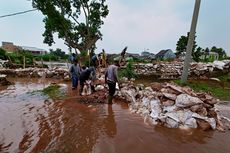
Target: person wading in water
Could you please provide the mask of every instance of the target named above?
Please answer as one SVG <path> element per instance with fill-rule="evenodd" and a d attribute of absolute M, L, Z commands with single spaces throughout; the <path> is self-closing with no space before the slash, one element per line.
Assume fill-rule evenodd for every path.
<path fill-rule="evenodd" d="M 81 72 L 80 65 L 79 67 L 78 61 L 76 58 L 73 62 L 73 64 L 71 66 L 69 71 L 72 82 L 72 89 L 75 90 L 77 88 L 78 84 L 79 77 Z"/>
<path fill-rule="evenodd" d="M 105 73 L 105 83 L 107 83 L 109 87 L 108 103 L 111 104 L 112 104 L 112 100 L 115 93 L 116 88 L 116 84 L 117 82 L 119 86 L 118 77 L 118 73 L 119 61 L 114 61 L 114 64 L 108 66 L 108 67 Z"/>

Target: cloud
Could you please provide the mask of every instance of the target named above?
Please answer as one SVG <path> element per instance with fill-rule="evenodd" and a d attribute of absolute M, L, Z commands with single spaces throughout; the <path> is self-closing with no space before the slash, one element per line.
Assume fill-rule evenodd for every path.
<path fill-rule="evenodd" d="M 101 30 L 103 35 L 103 40 L 97 42 L 98 48 L 96 52 L 100 52 L 102 48 L 109 52 L 120 52 L 124 46 L 128 46 L 128 51 L 139 53 L 145 49 L 155 53 L 162 49 L 170 48 L 175 51 L 177 41 L 181 35 L 185 35 L 190 29 L 191 22 L 194 5 L 195 0 L 147 0 L 143 1 L 137 0 L 128 1 L 122 0 L 107 0 L 110 12 Z M 197 27 L 197 44 L 203 48 L 215 46 L 225 48 L 230 56 L 230 44 L 229 46 L 230 32 L 229 30 L 230 22 L 227 17 L 230 12 L 228 8 L 230 4 L 230 0 L 222 0 L 221 2 L 217 1 L 202 1 L 200 14 Z M 61 48 L 68 52 L 68 50 L 63 41 L 56 39 L 56 44 L 51 47 L 43 43 L 42 33 L 44 32 L 44 23 L 42 22 L 43 16 L 40 12 L 31 12 L 29 13 L 7 18 L 1 19 L 0 30 L 0 41 L 11 41 L 18 45 L 25 45 L 43 48 L 48 50 L 50 48 Z M 23 0 L 6 0 L 1 2 L 0 9 L 0 15 L 28 10 L 32 8 L 31 1 Z"/>
<path fill-rule="evenodd" d="M 144 48 L 148 49 L 153 52 L 158 52 L 159 50 L 168 48 L 175 49 L 175 45 L 180 35 L 187 32 L 189 24 L 188 22 L 184 22 L 173 10 L 174 10 L 175 3 L 173 3 L 174 0 L 168 0 L 164 1 L 160 1 L 154 2 L 148 1 L 148 4 L 144 5 L 148 7 L 130 7 L 121 3 L 117 1 L 110 1 L 109 3 L 110 13 L 105 22 L 102 29 L 103 35 L 103 41 L 99 43 L 99 47 L 103 48 L 108 48 L 109 51 L 120 51 L 124 46 L 128 45 L 131 52 L 140 52 L 144 50 Z M 168 43 L 170 45 L 164 45 Z"/>

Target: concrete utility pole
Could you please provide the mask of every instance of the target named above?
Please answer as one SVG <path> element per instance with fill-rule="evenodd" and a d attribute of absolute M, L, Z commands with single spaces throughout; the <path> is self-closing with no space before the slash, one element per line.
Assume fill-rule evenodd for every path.
<path fill-rule="evenodd" d="M 193 46 L 194 42 L 196 29 L 197 23 L 199 12 L 201 0 L 196 0 L 194 9 L 192 22 L 190 31 L 189 38 L 186 50 L 186 56 L 185 58 L 183 70 L 181 79 L 181 83 L 186 83 L 187 81 L 188 75 L 188 71 L 190 66 L 192 50 L 193 50 Z"/>

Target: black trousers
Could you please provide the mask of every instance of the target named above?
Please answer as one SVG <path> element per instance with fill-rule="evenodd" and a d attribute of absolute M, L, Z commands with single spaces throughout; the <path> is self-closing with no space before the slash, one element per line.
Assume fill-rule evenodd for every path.
<path fill-rule="evenodd" d="M 82 93 L 85 81 L 87 80 L 80 78 L 80 95 Z"/>
<path fill-rule="evenodd" d="M 112 96 L 115 94 L 116 87 L 116 83 L 114 82 L 108 81 L 109 91 L 109 95 Z"/>

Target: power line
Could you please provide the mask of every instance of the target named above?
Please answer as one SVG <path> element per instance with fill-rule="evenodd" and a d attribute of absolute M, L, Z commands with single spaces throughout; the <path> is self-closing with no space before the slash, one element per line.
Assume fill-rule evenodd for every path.
<path fill-rule="evenodd" d="M 15 13 L 5 15 L 1 16 L 0 17 L 1 18 L 12 16 L 13 16 L 26 13 L 38 10 L 36 9 L 31 9 L 33 10 L 29 10 Z"/>

